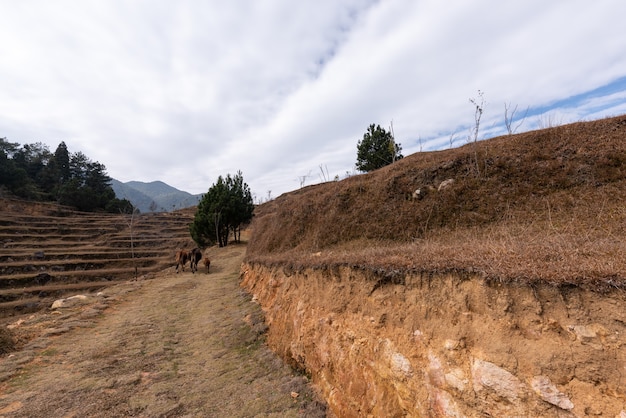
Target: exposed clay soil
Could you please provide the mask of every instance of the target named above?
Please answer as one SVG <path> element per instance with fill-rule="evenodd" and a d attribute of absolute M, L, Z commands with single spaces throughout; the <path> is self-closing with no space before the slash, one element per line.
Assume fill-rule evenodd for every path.
<path fill-rule="evenodd" d="M 246 250 L 244 244 L 206 250 L 212 260 L 211 272 L 175 274 L 172 267 L 157 273 L 153 279 L 130 281 L 109 287 L 97 294 L 90 294 L 76 306 L 44 311 L 5 319 L 17 340 L 20 349 L 0 358 L 0 417 L 209 417 L 266 417 L 325 416 L 325 406 L 319 402 L 306 377 L 295 373 L 267 348 L 264 341 L 266 327 L 260 309 L 239 286 L 239 269 Z"/>

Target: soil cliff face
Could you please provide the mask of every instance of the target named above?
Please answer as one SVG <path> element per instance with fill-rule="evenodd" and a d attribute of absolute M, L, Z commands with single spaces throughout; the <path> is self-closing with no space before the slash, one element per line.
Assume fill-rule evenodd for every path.
<path fill-rule="evenodd" d="M 400 279 L 385 279 L 374 272 L 340 267 L 335 269 L 311 268 L 298 271 L 249 263 L 242 266 L 242 286 L 252 293 L 263 309 L 269 326 L 268 341 L 271 348 L 296 367 L 306 370 L 324 394 L 333 412 L 340 417 L 371 416 L 538 416 L 547 417 L 582 416 L 626 416 L 626 328 L 625 295 L 621 290 L 601 295 L 578 287 L 532 286 L 492 283 L 476 277 L 408 275 Z"/>

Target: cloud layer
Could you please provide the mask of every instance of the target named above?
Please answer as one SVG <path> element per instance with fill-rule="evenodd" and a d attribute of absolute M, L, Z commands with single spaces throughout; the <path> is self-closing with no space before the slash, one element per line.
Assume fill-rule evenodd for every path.
<path fill-rule="evenodd" d="M 263 198 L 323 180 L 322 169 L 332 178 L 354 171 L 357 142 L 372 122 L 388 128 L 391 123 L 405 154 L 465 144 L 474 114 L 469 100 L 482 91 L 486 102 L 481 138 L 504 133 L 504 103 L 525 117 L 519 131 L 550 125 L 626 113 L 626 39 L 621 28 L 626 4 L 618 0 L 497 1 L 491 0 L 437 2 L 400 0 L 373 1 L 363 0 L 296 2 L 275 0 L 251 1 L 59 0 L 0 1 L 0 136 L 19 143 L 44 142 L 53 150 L 63 140 L 72 152 L 80 151 L 106 165 L 109 175 L 119 180 L 161 181 L 193 193 L 205 192 L 218 177 L 241 170 L 256 196 Z"/>

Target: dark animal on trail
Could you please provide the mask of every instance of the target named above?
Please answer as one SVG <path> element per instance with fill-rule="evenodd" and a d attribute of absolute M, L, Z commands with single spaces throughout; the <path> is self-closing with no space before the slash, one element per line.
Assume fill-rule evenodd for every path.
<path fill-rule="evenodd" d="M 199 262 L 202 258 L 202 251 L 198 248 L 194 248 L 190 253 L 190 260 L 191 270 L 193 274 L 197 271 L 198 264 Z"/>
<path fill-rule="evenodd" d="M 185 265 L 190 258 L 190 252 L 186 250 L 180 250 L 176 252 L 175 261 L 176 259 L 176 273 L 180 272 L 179 271 L 179 266 L 181 267 L 183 272 L 184 272 Z"/>
<path fill-rule="evenodd" d="M 210 266 L 211 262 L 209 258 L 207 257 L 205 257 L 204 260 L 204 265 L 206 266 L 207 270 L 207 274 L 209 274 L 210 270 Z"/>

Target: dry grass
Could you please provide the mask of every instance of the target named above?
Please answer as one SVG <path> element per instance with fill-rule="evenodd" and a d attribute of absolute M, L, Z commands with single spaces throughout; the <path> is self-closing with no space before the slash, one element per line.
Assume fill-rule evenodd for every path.
<path fill-rule="evenodd" d="M 309 266 L 321 268 L 343 265 L 390 273 L 410 270 L 430 274 L 453 271 L 465 274 L 479 274 L 490 280 L 526 283 L 541 281 L 562 285 L 573 284 L 598 289 L 626 286 L 625 254 L 626 196 L 626 115 L 592 122 L 579 123 L 493 139 L 451 150 L 413 154 L 394 164 L 369 174 L 306 188 L 284 195 L 257 208 L 248 253 L 248 262 L 288 265 L 295 269 Z M 450 177 L 456 181 L 449 189 L 430 192 L 421 200 L 410 198 L 417 188 L 436 187 Z M 476 170 L 476 154 L 480 171 Z"/>
<path fill-rule="evenodd" d="M 100 289 L 121 280 L 138 277 L 151 277 L 155 273 L 173 265 L 174 253 L 177 247 L 190 244 L 188 224 L 193 216 L 190 210 L 168 213 L 139 214 L 133 221 L 133 234 L 131 239 L 128 215 L 78 212 L 69 208 L 50 203 L 34 202 L 0 196 L 0 317 L 39 309 L 66 293 Z M 32 299 L 36 294 L 41 298 L 36 304 Z"/>

